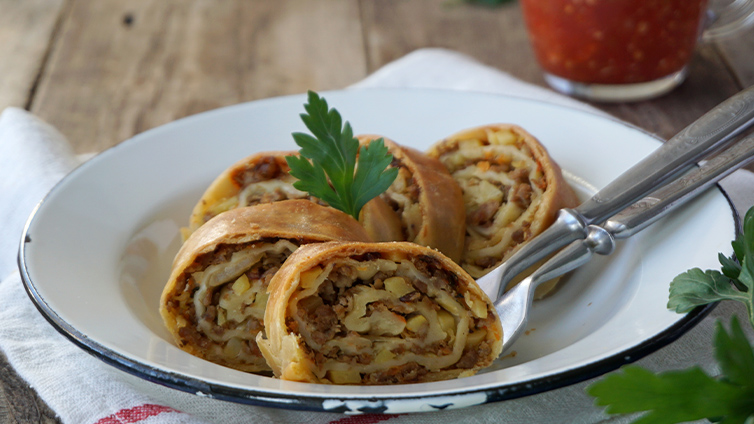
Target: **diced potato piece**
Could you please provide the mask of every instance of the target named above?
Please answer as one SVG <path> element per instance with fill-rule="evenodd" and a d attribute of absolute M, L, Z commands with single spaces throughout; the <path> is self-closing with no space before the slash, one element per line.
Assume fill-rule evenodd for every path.
<path fill-rule="evenodd" d="M 224 348 L 223 347 L 224 354 L 231 358 L 235 358 L 240 352 L 242 347 L 242 343 L 239 339 L 234 337 L 234 338 L 229 339 Z"/>
<path fill-rule="evenodd" d="M 314 267 L 300 274 L 300 287 L 304 289 L 312 288 L 313 284 L 323 271 L 321 267 Z"/>
<path fill-rule="evenodd" d="M 464 294 L 465 302 L 471 310 L 476 317 L 483 319 L 487 317 L 488 312 L 486 303 L 480 299 L 472 299 L 470 294 L 468 291 Z"/>
<path fill-rule="evenodd" d="M 395 359 L 395 356 L 390 350 L 386 349 L 382 349 L 376 356 L 374 360 L 374 363 L 379 364 L 385 363 Z"/>
<path fill-rule="evenodd" d="M 498 131 L 490 134 L 490 142 L 493 144 L 507 145 L 511 145 L 515 143 L 517 139 L 516 135 L 512 132 L 508 131 Z"/>
<path fill-rule="evenodd" d="M 437 312 L 438 319 L 443 330 L 447 333 L 451 334 L 455 334 L 456 328 L 455 320 L 451 314 L 446 311 L 442 310 Z"/>
<path fill-rule="evenodd" d="M 250 282 L 246 274 L 242 274 L 233 284 L 231 288 L 236 295 L 240 295 L 246 291 L 251 287 Z"/>
<path fill-rule="evenodd" d="M 253 304 L 253 308 L 260 308 L 264 309 L 266 306 L 269 297 L 269 293 L 264 292 L 264 293 L 259 292 L 261 293 L 257 293 L 256 297 Z"/>
<path fill-rule="evenodd" d="M 474 302 L 474 306 L 473 304 L 472 310 L 476 316 L 482 319 L 486 319 L 488 314 L 488 311 L 487 304 L 483 301 L 479 299 L 475 299 Z"/>
<path fill-rule="evenodd" d="M 249 315 L 260 320 L 263 320 L 267 302 L 269 297 L 268 293 L 258 292 L 253 304 L 249 306 L 247 311 L 245 311 L 247 316 Z"/>
<path fill-rule="evenodd" d="M 397 335 L 402 333 L 406 326 L 406 320 L 401 316 L 388 311 L 374 311 L 370 317 L 368 317 L 370 324 L 369 333 L 375 335 Z"/>
<path fill-rule="evenodd" d="M 426 332 L 429 326 L 429 322 L 427 320 L 424 316 L 420 314 L 416 314 L 408 318 L 406 325 L 407 329 L 415 333 L 422 333 Z"/>
<path fill-rule="evenodd" d="M 476 180 L 476 184 L 465 184 L 463 188 L 464 190 L 463 197 L 464 195 L 464 201 L 471 206 L 478 206 L 490 201 L 502 202 L 503 198 L 503 192 L 496 186 L 485 180 Z"/>
<path fill-rule="evenodd" d="M 476 346 L 480 343 L 485 339 L 487 335 L 487 331 L 484 329 L 477 329 L 477 330 L 469 334 L 466 340 L 466 346 Z"/>
<path fill-rule="evenodd" d="M 221 326 L 226 322 L 226 314 L 224 309 L 220 308 L 218 308 L 217 311 L 217 323 L 220 327 Z"/>
<path fill-rule="evenodd" d="M 484 146 L 484 144 L 481 140 L 475 139 L 469 139 L 467 140 L 460 140 L 458 143 L 460 151 L 461 150 L 466 149 L 470 149 L 475 150 L 483 146 Z"/>
<path fill-rule="evenodd" d="M 329 380 L 335 384 L 361 384 L 361 377 L 360 373 L 356 370 L 329 370 L 327 374 Z"/>
<path fill-rule="evenodd" d="M 398 276 L 394 276 L 384 280 L 384 285 L 386 290 L 394 294 L 398 297 L 401 297 L 416 290 L 416 289 L 403 278 Z"/>
<path fill-rule="evenodd" d="M 511 165 L 512 165 L 514 169 L 527 168 L 529 167 L 530 161 L 527 159 L 517 159 L 512 161 Z"/>
<path fill-rule="evenodd" d="M 369 266 L 361 266 L 363 267 L 358 267 L 356 268 L 357 278 L 361 279 L 362 280 L 368 280 L 372 278 L 376 273 L 378 271 L 377 267 Z"/>

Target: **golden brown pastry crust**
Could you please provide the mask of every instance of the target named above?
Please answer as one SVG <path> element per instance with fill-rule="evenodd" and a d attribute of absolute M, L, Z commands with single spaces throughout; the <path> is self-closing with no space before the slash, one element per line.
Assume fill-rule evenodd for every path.
<path fill-rule="evenodd" d="M 406 242 L 365 243 L 351 242 L 330 242 L 304 246 L 295 252 L 274 277 L 268 288 L 270 295 L 265 317 L 266 340 L 262 333 L 256 337 L 260 349 L 277 377 L 287 380 L 316 383 L 355 384 L 391 384 L 424 382 L 468 376 L 491 364 L 502 350 L 502 328 L 493 305 L 471 277 L 450 259 L 433 249 Z"/>
<path fill-rule="evenodd" d="M 338 240 L 370 241 L 367 234 L 356 220 L 344 213 L 306 200 L 289 200 L 235 209 L 216 216 L 194 232 L 181 247 L 173 263 L 170 277 L 163 291 L 160 304 L 160 314 L 179 347 L 192 354 L 217 363 L 245 371 L 262 371 L 270 369 L 259 353 L 255 341 L 256 334 L 262 329 L 267 285 L 272 275 L 292 251 L 302 244 Z M 214 282 L 208 267 L 216 265 L 227 270 L 238 268 Z M 234 337 L 238 341 L 220 340 L 233 332 L 237 333 Z M 247 280 L 233 286 L 244 275 Z M 248 303 L 239 302 L 239 295 Z M 212 271 L 220 275 L 224 270 Z M 204 297 L 196 299 L 201 293 Z"/>
<path fill-rule="evenodd" d="M 414 149 L 400 145 L 388 138 L 382 137 L 387 148 L 393 156 L 392 166 L 400 168 L 399 175 L 389 189 L 378 197 L 390 207 L 385 208 L 376 201 L 371 201 L 363 208 L 360 220 L 374 241 L 408 241 L 438 249 L 454 261 L 459 261 L 463 251 L 465 232 L 465 211 L 461 190 L 440 161 Z M 362 135 L 357 137 L 362 145 L 366 144 L 381 137 L 376 135 Z"/>
<path fill-rule="evenodd" d="M 537 235 L 553 223 L 560 208 L 578 206 L 578 197 L 564 179 L 560 168 L 537 139 L 519 126 L 504 124 L 482 126 L 462 131 L 436 143 L 427 152 L 429 156 L 437 158 L 446 166 L 463 190 L 467 217 L 466 245 L 461 264 L 473 277 L 478 278 L 492 270 L 506 259 L 523 243 Z"/>

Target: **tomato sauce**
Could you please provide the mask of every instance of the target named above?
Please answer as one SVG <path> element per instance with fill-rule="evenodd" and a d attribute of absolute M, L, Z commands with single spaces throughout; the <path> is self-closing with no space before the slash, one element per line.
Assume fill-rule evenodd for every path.
<path fill-rule="evenodd" d="M 532 45 L 538 61 L 546 72 L 572 81 L 603 84 L 619 84 L 649 82 L 674 73 L 682 69 L 689 61 L 700 32 L 702 16 L 705 12 L 707 0 L 520 0 Z"/>

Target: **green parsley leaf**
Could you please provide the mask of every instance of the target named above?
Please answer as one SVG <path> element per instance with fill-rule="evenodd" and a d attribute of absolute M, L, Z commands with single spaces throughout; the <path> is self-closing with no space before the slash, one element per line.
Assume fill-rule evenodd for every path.
<path fill-rule="evenodd" d="M 697 267 L 675 277 L 670 286 L 670 294 L 668 304 L 668 308 L 679 313 L 685 313 L 698 306 L 724 300 L 736 300 L 746 303 L 748 298 L 746 294 L 738 291 L 732 283 L 730 278 L 715 270 L 703 271 Z"/>
<path fill-rule="evenodd" d="M 358 219 L 361 208 L 370 200 L 385 191 L 395 179 L 398 172 L 397 168 L 388 168 L 392 161 L 392 157 L 382 139 L 373 141 L 366 147 L 360 148 L 358 140 L 353 136 L 353 130 L 348 122 L 343 123 L 341 116 L 335 108 L 330 109 L 326 101 L 313 91 L 308 92 L 308 103 L 303 106 L 307 113 L 301 114 L 301 119 L 314 136 L 295 132 L 292 137 L 300 148 L 300 156 L 287 156 L 286 160 L 290 168 L 290 174 L 299 180 L 292 185 L 299 189 Z"/>
<path fill-rule="evenodd" d="M 722 325 L 718 324 L 715 339 L 716 356 L 723 371 L 723 378 L 718 379 L 711 377 L 697 367 L 679 371 L 672 371 L 656 374 L 637 366 L 622 367 L 622 373 L 614 373 L 588 387 L 587 392 L 596 399 L 596 405 L 607 406 L 606 412 L 610 414 L 621 414 L 645 412 L 635 423 L 642 424 L 667 423 L 677 423 L 707 418 L 725 423 L 743 423 L 754 419 L 754 352 L 734 315 L 731 324 L 731 333 L 726 333 Z"/>
<path fill-rule="evenodd" d="M 719 322 L 716 330 L 715 339 L 715 345 L 716 347 L 715 356 L 721 367 L 726 382 L 754 391 L 754 350 L 748 341 L 735 314 L 731 320 L 731 332 L 727 334 Z M 750 399 L 751 411 L 754 412 L 754 392 Z"/>
<path fill-rule="evenodd" d="M 697 306 L 703 305 L 723 300 L 735 300 L 744 303 L 747 308 L 750 322 L 754 327 L 754 206 L 747 211 L 744 220 L 742 233 L 731 243 L 733 248 L 735 257 L 727 257 L 720 253 L 721 272 L 713 270 L 702 271 L 698 268 L 692 269 L 678 276 L 671 282 L 668 308 L 680 313 L 685 313 Z M 735 258 L 741 260 L 739 264 Z"/>

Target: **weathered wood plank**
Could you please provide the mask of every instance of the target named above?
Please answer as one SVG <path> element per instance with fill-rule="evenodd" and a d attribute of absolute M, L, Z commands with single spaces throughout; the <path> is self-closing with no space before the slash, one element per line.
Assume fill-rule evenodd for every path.
<path fill-rule="evenodd" d="M 9 106 L 25 107 L 43 64 L 53 32 L 64 5 L 64 0 L 0 0 L 0 111 Z"/>
<path fill-rule="evenodd" d="M 362 5 L 370 72 L 420 47 L 445 47 L 459 51 L 508 73 L 522 80 L 544 86 L 544 80 L 530 48 L 519 6 L 515 3 L 493 8 L 463 4 L 449 6 L 445 0 L 383 0 L 379 2 L 364 0 Z M 663 138 L 668 138 L 718 103 L 739 90 L 738 84 L 730 73 L 721 57 L 712 46 L 701 46 L 690 67 L 690 74 L 686 82 L 669 95 L 647 102 L 620 104 L 593 104 L 601 109 Z M 731 55 L 735 57 L 741 67 L 751 69 L 751 54 L 745 55 L 750 50 L 732 50 Z M 747 49 L 736 44 L 729 49 Z M 415 22 L 421 16 L 421 25 Z"/>
<path fill-rule="evenodd" d="M 431 47 L 442 47 L 462 52 L 484 63 L 514 74 L 525 81 L 544 83 L 529 46 L 518 4 L 513 3 L 498 7 L 488 7 L 463 3 L 452 3 L 446 0 L 382 0 L 378 1 L 362 0 L 361 5 L 370 72 L 418 48 Z"/>
<path fill-rule="evenodd" d="M 312 2 L 305 0 L 287 0 L 271 2 L 264 0 L 189 1 L 179 0 L 152 1 L 74 0 L 70 16 L 64 24 L 45 79 L 41 84 L 31 110 L 54 125 L 73 141 L 78 152 L 102 150 L 146 129 L 195 113 L 245 101 L 277 95 L 340 88 L 357 81 L 367 75 L 358 4 L 354 1 L 332 0 Z"/>
<path fill-rule="evenodd" d="M 65 8 L 64 0 L 0 0 L 0 111 L 9 106 L 26 107 L 43 66 L 58 21 Z M 58 422 L 54 414 L 35 393 L 16 373 L 10 366 L 4 354 L 0 350 L 0 423 L 53 423 Z"/>
<path fill-rule="evenodd" d="M 60 422 L 53 411 L 38 397 L 33 389 L 29 387 L 24 380 L 20 378 L 13 368 L 8 364 L 6 356 L 0 350 L 0 423 L 7 424 L 51 424 Z"/>

